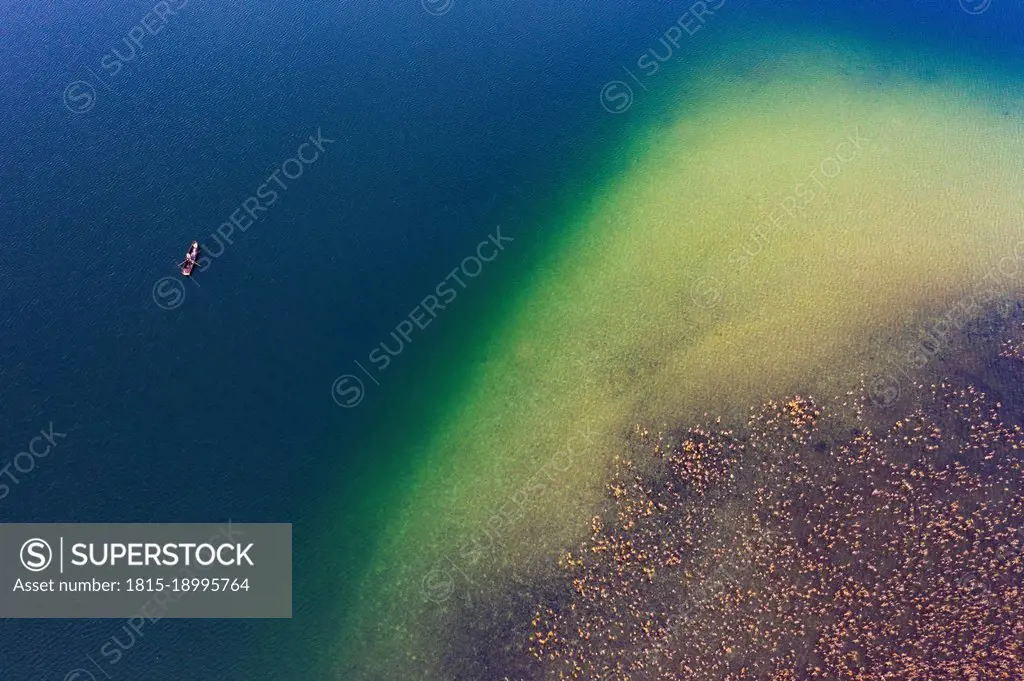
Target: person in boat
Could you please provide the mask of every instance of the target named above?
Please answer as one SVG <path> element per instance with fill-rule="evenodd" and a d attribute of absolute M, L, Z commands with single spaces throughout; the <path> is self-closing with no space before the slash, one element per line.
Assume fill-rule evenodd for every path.
<path fill-rule="evenodd" d="M 198 252 L 199 249 L 197 241 L 193 241 L 188 252 L 187 252 L 185 261 L 181 264 L 182 272 L 185 276 L 189 276 L 197 262 Z"/>

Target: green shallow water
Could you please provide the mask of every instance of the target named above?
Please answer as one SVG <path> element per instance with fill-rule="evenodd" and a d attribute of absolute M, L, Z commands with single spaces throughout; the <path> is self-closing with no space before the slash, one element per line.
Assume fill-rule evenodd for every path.
<path fill-rule="evenodd" d="M 517 577 L 540 569 L 586 531 L 609 463 L 631 429 L 696 419 L 704 412 L 736 418 L 761 399 L 795 392 L 837 394 L 856 387 L 860 376 L 878 370 L 887 339 L 906 332 L 970 293 L 1021 237 L 1024 139 L 1017 117 L 1022 101 L 999 93 L 1013 90 L 974 64 L 899 67 L 905 56 L 805 35 L 772 36 L 772 51 L 750 40 L 722 47 L 691 78 L 674 118 L 637 133 L 629 148 L 630 166 L 606 187 L 595 187 L 536 276 L 511 294 L 516 300 L 473 357 L 474 367 L 428 432 L 409 433 L 418 466 L 376 541 L 372 564 L 359 585 L 360 600 L 344 624 L 345 674 L 362 677 L 436 678 L 450 604 L 485 600 Z M 465 541 L 487 530 L 500 541 L 500 551 L 469 553 Z M 1024 273 L 999 277 L 1002 294 L 1019 294 Z M 500 519 L 525 503 L 524 517 Z"/>

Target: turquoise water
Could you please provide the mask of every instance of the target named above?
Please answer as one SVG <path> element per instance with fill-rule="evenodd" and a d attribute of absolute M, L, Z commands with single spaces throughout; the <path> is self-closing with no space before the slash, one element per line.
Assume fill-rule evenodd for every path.
<path fill-rule="evenodd" d="M 657 130 L 710 101 L 692 90 L 729 39 L 761 14 L 774 21 L 906 49 L 949 47 L 945 59 L 989 53 L 984 69 L 1011 71 L 1022 32 L 1005 3 L 973 16 L 959 7 L 822 4 L 814 13 L 730 2 L 636 90 L 630 111 L 615 116 L 602 107 L 601 89 L 655 46 L 687 7 L 637 8 L 629 3 L 474 6 L 457 2 L 439 17 L 416 1 L 383 7 L 313 3 L 299 6 L 187 4 L 133 53 L 123 39 L 151 9 L 150 5 L 3 7 L 0 114 L 5 122 L 0 163 L 0 301 L 0 421 L 8 454 L 50 421 L 70 435 L 62 455 L 25 477 L 0 504 L 0 518 L 9 521 L 274 521 L 295 523 L 295 617 L 289 622 L 165 621 L 155 624 L 117 665 L 103 668 L 113 678 L 321 678 L 347 651 L 351 637 L 341 624 L 366 604 L 367 572 L 395 538 L 395 519 L 417 506 L 421 469 L 437 452 L 436 435 L 505 353 L 495 350 L 510 322 L 571 249 L 589 244 L 586 216 L 659 141 Z M 254 227 L 236 238 L 174 310 L 162 310 L 152 293 L 192 238 L 205 240 L 305 138 L 319 130 L 335 141 Z M 367 354 L 498 224 L 516 241 L 379 375 L 357 409 L 341 410 L 328 395 L 332 382 L 359 362 L 374 371 Z M 117 621 L 2 622 L 2 665 L 11 678 L 62 678 L 120 630 Z M 78 80 L 91 84 L 95 101 L 88 111 L 74 111 L 84 90 L 67 88 Z M 115 48 L 124 64 L 115 75 L 103 63 Z M 526 367 L 544 347 L 519 348 Z"/>

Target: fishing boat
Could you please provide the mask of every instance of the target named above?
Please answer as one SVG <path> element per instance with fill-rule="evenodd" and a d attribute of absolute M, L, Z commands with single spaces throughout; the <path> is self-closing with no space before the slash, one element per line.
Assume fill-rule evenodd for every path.
<path fill-rule="evenodd" d="M 193 241 L 189 250 L 186 255 L 186 259 L 181 264 L 181 271 L 184 276 L 190 276 L 197 261 L 199 250 L 199 245 L 197 241 Z"/>

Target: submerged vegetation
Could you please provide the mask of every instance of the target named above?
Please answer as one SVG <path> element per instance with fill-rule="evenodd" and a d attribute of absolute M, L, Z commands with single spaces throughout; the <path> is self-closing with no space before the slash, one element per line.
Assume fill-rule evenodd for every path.
<path fill-rule="evenodd" d="M 489 659 L 473 670 L 511 679 L 688 680 L 968 680 L 1024 678 L 1024 433 L 1018 387 L 1024 377 L 1024 328 L 985 340 L 986 369 L 966 383 L 957 378 L 916 387 L 897 410 L 874 405 L 865 386 L 825 405 L 803 395 L 761 405 L 741 428 L 727 429 L 720 420 L 656 434 L 637 426 L 627 452 L 615 460 L 607 487 L 607 509 L 592 519 L 590 538 L 562 557 L 544 598 L 516 622 L 490 629 Z M 990 383 L 995 394 L 987 394 L 973 383 Z"/>
<path fill-rule="evenodd" d="M 738 40 L 687 81 L 687 92 L 629 146 L 630 167 L 607 186 L 584 194 L 571 224 L 556 226 L 563 238 L 515 294 L 517 301 L 469 357 L 474 369 L 427 432 L 409 433 L 405 456 L 416 462 L 396 505 L 389 508 L 343 625 L 346 648 L 339 670 L 345 678 L 609 678 L 766 678 L 790 670 L 908 670 L 938 663 L 912 646 L 953 632 L 939 619 L 960 592 L 949 591 L 930 616 L 904 601 L 939 588 L 927 580 L 963 578 L 944 564 L 967 524 L 1016 512 L 985 485 L 1017 485 L 1008 453 L 981 467 L 974 459 L 975 436 L 1007 437 L 996 419 L 1014 413 L 987 403 L 969 375 L 948 386 L 934 380 L 974 307 L 1021 297 L 1024 269 L 1004 259 L 1019 239 L 1022 141 L 1018 122 L 1002 113 L 1021 101 L 999 76 L 934 59 L 939 79 L 922 79 L 900 54 L 824 36 L 767 35 L 772 53 Z M 787 395 L 838 395 L 879 370 L 899 374 L 838 402 L 800 397 L 771 402 L 748 419 L 748 407 Z M 631 438 L 619 466 L 614 510 L 602 515 L 609 466 L 637 422 L 656 434 Z M 910 609 L 922 631 L 871 629 L 857 614 L 897 615 Z M 889 362 L 884 356 L 918 340 L 929 331 L 925 360 Z M 962 608 L 973 636 L 1008 630 Z M 914 399 L 910 381 L 936 382 L 935 406 Z M 872 391 L 887 402 L 884 423 L 866 409 Z M 562 574 L 549 574 L 555 556 L 569 548 Z M 938 335 L 930 318 L 955 308 Z M 1008 649 L 993 638 L 987 665 Z M 723 419 L 691 429 L 705 411 Z M 905 534 L 910 528 L 928 544 L 927 554 Z M 538 584 L 553 588 L 538 604 Z M 587 446 L 568 446 L 586 433 Z"/>

